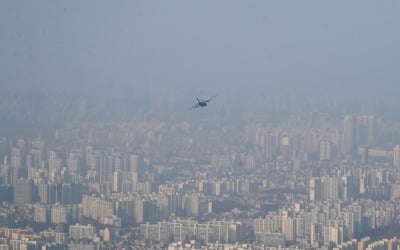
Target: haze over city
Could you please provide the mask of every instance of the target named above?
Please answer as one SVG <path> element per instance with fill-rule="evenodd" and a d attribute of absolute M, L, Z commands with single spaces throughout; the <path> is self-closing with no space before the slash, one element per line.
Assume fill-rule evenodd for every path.
<path fill-rule="evenodd" d="M 0 7 L 0 249 L 333 249 L 396 249 L 400 243 L 400 100 L 400 32 L 400 3 L 396 1 L 241 1 L 237 0 L 99 1 L 3 0 Z"/>

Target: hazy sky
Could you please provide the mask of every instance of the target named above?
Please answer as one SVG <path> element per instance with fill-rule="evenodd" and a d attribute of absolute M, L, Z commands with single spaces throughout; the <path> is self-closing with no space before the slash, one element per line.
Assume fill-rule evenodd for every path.
<path fill-rule="evenodd" d="M 211 0 L 116 1 L 82 0 L 59 1 L 53 0 L 21 1 L 1 0 L 0 5 L 0 87 L 12 86 L 47 89 L 57 89 L 89 93 L 119 93 L 127 90 L 143 92 L 144 86 L 149 85 L 147 92 L 160 88 L 167 95 L 208 95 L 229 93 L 234 96 L 281 92 L 290 90 L 317 95 L 324 93 L 338 94 L 342 90 L 350 94 L 367 95 L 395 93 L 400 91 L 400 5 L 399 1 L 317 1 Z"/>

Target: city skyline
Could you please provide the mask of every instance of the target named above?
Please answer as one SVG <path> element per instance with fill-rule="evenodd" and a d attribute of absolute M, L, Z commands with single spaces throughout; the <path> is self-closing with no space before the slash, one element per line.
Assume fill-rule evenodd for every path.
<path fill-rule="evenodd" d="M 398 31 L 400 4 L 396 1 L 379 2 L 373 1 L 293 2 L 221 0 L 117 1 L 6 1 L 0 2 L 0 250 L 117 249 L 256 249 L 391 250 L 400 248 L 400 88 L 399 80 L 400 36 Z"/>

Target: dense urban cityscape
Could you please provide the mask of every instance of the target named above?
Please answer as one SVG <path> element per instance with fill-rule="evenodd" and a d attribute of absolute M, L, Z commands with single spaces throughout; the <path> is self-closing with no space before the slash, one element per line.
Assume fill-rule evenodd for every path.
<path fill-rule="evenodd" d="M 0 4 L 0 250 L 119 250 L 142 249 L 188 250 L 196 249 L 223 250 L 400 250 L 400 31 L 400 1 L 313 1 L 227 0 L 209 1 L 172 0 L 164 1 L 132 0 L 109 1 L 105 0 L 65 1 L 43 0 L 2 0 Z"/>
<path fill-rule="evenodd" d="M 400 122 L 384 119 L 378 115 L 366 114 L 350 114 L 328 117 L 322 112 L 309 119 L 300 119 L 296 115 L 284 120 L 272 122 L 243 118 L 241 123 L 230 124 L 211 115 L 209 119 L 187 121 L 181 120 L 150 120 L 70 121 L 45 133 L 23 137 L 1 134 L 0 145 L 1 165 L 0 170 L 0 198 L 1 204 L 0 221 L 0 249 L 315 249 L 394 249 L 400 242 L 396 237 L 400 231 Z M 85 105 L 76 105 L 76 117 L 87 117 Z M 208 110 L 195 110 L 206 115 Z"/>

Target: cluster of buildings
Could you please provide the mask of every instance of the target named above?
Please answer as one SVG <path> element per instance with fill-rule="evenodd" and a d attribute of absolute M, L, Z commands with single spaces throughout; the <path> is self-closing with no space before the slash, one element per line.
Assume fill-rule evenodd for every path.
<path fill-rule="evenodd" d="M 351 202 L 340 202 L 336 201 L 324 202 L 316 202 L 304 204 L 295 204 L 290 208 L 268 213 L 264 218 L 259 218 L 254 220 L 254 229 L 256 240 L 262 242 L 266 245 L 273 246 L 277 244 L 283 246 L 296 242 L 308 248 L 315 248 L 328 247 L 331 245 L 337 246 L 351 240 L 388 226 L 398 223 L 399 203 L 386 201 L 380 202 L 373 202 L 369 200 L 359 200 Z"/>
<path fill-rule="evenodd" d="M 20 229 L 0 228 L 0 249 L 8 250 L 19 249 L 40 249 L 47 250 L 76 249 L 87 249 L 93 250 L 100 249 L 100 238 L 92 225 L 81 225 L 78 224 L 69 226 L 68 232 L 59 232 L 52 230 L 44 230 L 39 232 L 35 232 L 30 229 Z M 101 236 L 103 241 L 105 236 Z"/>
<path fill-rule="evenodd" d="M 318 127 L 303 126 L 301 127 L 261 126 L 249 127 L 247 133 L 248 140 L 251 140 L 256 146 L 256 153 L 261 157 L 268 161 L 275 160 L 281 158 L 293 160 L 310 160 L 331 161 L 351 157 L 358 157 L 367 162 L 368 157 L 379 158 L 390 158 L 393 162 L 393 155 L 394 147 L 390 148 L 391 149 L 378 147 L 379 143 L 379 131 L 378 120 L 376 116 L 368 115 L 348 115 L 343 118 L 342 124 L 327 124 L 324 128 Z"/>
<path fill-rule="evenodd" d="M 360 249 L 361 238 L 371 236 L 361 249 L 394 249 L 397 239 L 387 240 L 371 238 L 377 232 L 398 225 L 400 188 L 400 142 L 386 136 L 400 130 L 400 125 L 388 124 L 372 115 L 348 115 L 334 122 L 280 124 L 251 124 L 241 127 L 225 126 L 221 124 L 202 124 L 151 122 L 122 122 L 69 124 L 56 130 L 53 139 L 29 138 L 17 139 L 4 136 L 0 138 L 0 224 L 1 228 L 0 249 L 39 249 L 100 249 L 119 248 L 218 249 Z"/>
<path fill-rule="evenodd" d="M 213 242 L 234 243 L 244 240 L 244 233 L 242 232 L 241 223 L 232 221 L 220 221 L 212 220 L 205 223 L 199 223 L 198 221 L 186 220 L 178 220 L 174 221 L 163 221 L 156 224 L 140 224 L 140 232 L 142 237 L 147 240 L 151 240 L 163 243 L 168 243 L 172 240 L 181 242 L 194 239 L 206 244 Z"/>

